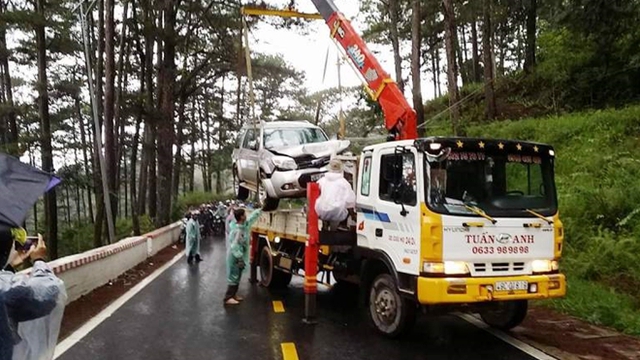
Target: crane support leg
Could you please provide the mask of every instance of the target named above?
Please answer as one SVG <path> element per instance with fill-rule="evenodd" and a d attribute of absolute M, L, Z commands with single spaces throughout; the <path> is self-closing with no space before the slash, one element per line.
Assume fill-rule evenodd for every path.
<path fill-rule="evenodd" d="M 308 212 L 307 218 L 308 224 L 308 239 L 306 243 L 304 260 L 305 262 L 305 277 L 304 282 L 305 304 L 305 315 L 304 322 L 308 324 L 316 324 L 316 306 L 317 284 L 319 241 L 318 216 L 315 210 L 315 204 L 320 192 L 319 185 L 314 182 L 310 182 L 307 186 Z"/>
<path fill-rule="evenodd" d="M 251 233 L 250 256 L 250 275 L 249 282 L 254 284 L 258 282 L 257 278 L 258 256 L 258 251 L 259 239 L 257 233 Z"/>

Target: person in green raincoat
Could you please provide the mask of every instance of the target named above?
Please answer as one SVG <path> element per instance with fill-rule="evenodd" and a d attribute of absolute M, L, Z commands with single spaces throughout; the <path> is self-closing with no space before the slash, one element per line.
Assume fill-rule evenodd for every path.
<path fill-rule="evenodd" d="M 200 245 L 201 237 L 200 228 L 199 224 L 197 220 L 198 212 L 196 211 L 189 214 L 187 223 L 186 228 L 186 254 L 188 259 L 188 263 L 191 264 L 194 260 L 197 262 L 203 261 L 200 255 Z"/>
<path fill-rule="evenodd" d="M 242 299 L 237 294 L 242 273 L 249 261 L 250 237 L 250 230 L 253 224 L 259 219 L 262 209 L 255 210 L 247 217 L 244 209 L 235 209 L 234 214 L 235 222 L 230 222 L 230 229 L 227 241 L 227 277 L 228 287 L 224 299 L 224 304 L 229 305 L 237 305 Z"/>

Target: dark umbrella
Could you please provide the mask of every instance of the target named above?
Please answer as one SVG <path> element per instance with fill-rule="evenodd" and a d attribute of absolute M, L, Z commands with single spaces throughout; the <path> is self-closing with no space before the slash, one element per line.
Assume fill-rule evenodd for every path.
<path fill-rule="evenodd" d="M 60 183 L 62 181 L 53 175 L 40 170 L 27 164 L 23 163 L 16 158 L 0 152 L 0 223 L 14 227 L 21 227 L 25 220 L 29 211 L 37 201 L 39 197 Z"/>

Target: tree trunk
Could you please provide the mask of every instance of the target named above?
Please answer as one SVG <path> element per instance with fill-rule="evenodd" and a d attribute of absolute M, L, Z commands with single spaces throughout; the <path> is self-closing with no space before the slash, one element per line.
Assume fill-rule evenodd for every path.
<path fill-rule="evenodd" d="M 98 111 L 99 123 L 102 128 L 103 125 L 103 120 L 104 110 L 102 101 L 104 92 L 103 85 L 104 66 L 105 40 L 105 27 L 104 4 L 104 0 L 98 0 L 97 10 L 98 8 L 98 41 L 97 58 L 95 72 L 95 80 L 96 84 L 95 88 Z"/>
<path fill-rule="evenodd" d="M 89 161 L 89 157 L 87 153 L 87 148 L 90 146 L 87 142 L 87 137 L 85 133 L 85 126 L 82 115 L 79 94 L 74 97 L 75 106 L 76 110 L 76 114 L 78 118 L 78 125 L 79 125 L 81 141 L 85 175 L 86 179 L 88 179 L 91 172 L 91 162 Z M 93 207 L 90 189 L 87 189 L 88 213 L 89 211 L 90 222 L 94 224 L 94 218 Z"/>
<path fill-rule="evenodd" d="M 200 154 L 202 175 L 203 181 L 203 188 L 204 192 L 210 192 L 209 175 L 208 177 L 209 172 L 206 154 L 206 147 L 201 150 Z M 206 102 L 204 99 L 205 105 L 199 109 L 200 129 L 199 134 L 204 135 L 208 130 L 204 128 L 207 121 L 206 116 L 207 109 Z"/>
<path fill-rule="evenodd" d="M 69 185 L 68 185 L 63 188 L 64 190 L 65 196 L 64 201 L 64 205 L 66 208 L 66 218 L 67 226 L 71 228 L 71 207 L 70 196 Z"/>
<path fill-rule="evenodd" d="M 212 155 L 211 144 L 212 128 L 210 112 L 210 102 L 206 100 L 205 105 L 206 103 L 204 118 L 206 119 L 206 123 L 207 129 L 205 134 L 206 138 L 206 153 L 205 155 L 207 167 L 207 176 L 209 187 L 208 192 L 213 192 L 212 177 Z"/>
<path fill-rule="evenodd" d="M 48 95 L 47 66 L 45 28 L 45 0 L 36 0 L 36 14 L 39 20 L 34 25 L 36 41 L 38 74 L 37 75 L 38 107 L 39 115 L 41 122 L 41 137 L 42 159 L 43 171 L 54 173 L 51 125 L 49 116 Z M 45 194 L 45 211 L 46 239 L 49 251 L 50 258 L 54 259 L 58 258 L 58 223 L 57 212 L 56 191 L 55 188 Z"/>
<path fill-rule="evenodd" d="M 150 138 L 149 136 L 150 146 L 149 144 L 150 149 L 148 174 L 147 176 L 148 184 L 147 188 L 148 190 L 148 202 L 149 216 L 154 220 L 157 216 L 157 197 L 158 193 L 157 188 L 157 141 L 156 129 L 153 127 L 149 128 L 150 134 Z"/>
<path fill-rule="evenodd" d="M 393 50 L 395 70 L 396 81 L 401 92 L 404 94 L 405 86 L 402 74 L 402 59 L 400 54 L 399 35 L 398 27 L 399 25 L 399 7 L 398 0 L 389 0 L 388 10 L 390 17 L 390 38 Z"/>
<path fill-rule="evenodd" d="M 115 41 L 114 0 L 104 0 L 104 11 L 106 15 L 105 24 L 105 75 L 104 112 L 104 148 L 108 190 L 111 208 L 111 212 L 110 216 L 115 220 L 117 215 L 117 197 L 116 180 L 118 163 L 116 153 L 116 130 L 114 117 L 115 105 Z"/>
<path fill-rule="evenodd" d="M 178 115 L 177 131 L 176 141 L 177 139 L 176 153 L 174 159 L 174 168 L 172 182 L 172 195 L 174 200 L 176 200 L 179 194 L 179 189 L 180 177 L 183 159 L 182 158 L 182 147 L 184 143 L 184 125 L 186 121 L 185 114 L 186 96 L 182 95 L 179 100 Z"/>
<path fill-rule="evenodd" d="M 128 208 L 126 202 L 127 189 L 126 184 L 127 175 L 125 174 L 124 178 L 120 175 L 120 163 L 126 165 L 126 158 L 123 156 L 126 136 L 125 129 L 125 125 L 126 121 L 122 115 L 122 97 L 124 84 L 128 84 L 128 76 L 131 71 L 131 62 L 126 60 L 127 66 L 125 71 L 125 59 L 129 59 L 131 48 L 127 35 L 127 28 L 126 24 L 128 13 L 128 9 L 129 1 L 124 0 L 123 23 L 119 40 L 119 45 L 117 67 L 118 80 L 114 103 L 114 120 L 115 126 L 114 130 L 116 141 L 116 163 L 117 163 L 114 189 L 116 190 L 116 195 L 115 199 L 120 208 L 121 202 L 119 200 L 122 178 L 125 183 L 125 208 L 124 206 L 125 217 L 128 217 Z"/>
<path fill-rule="evenodd" d="M 440 75 L 441 71 L 440 66 L 440 51 L 439 47 L 435 47 L 435 63 L 436 73 L 437 92 L 437 96 L 440 97 L 442 96 L 441 84 L 440 79 Z"/>
<path fill-rule="evenodd" d="M 483 15 L 484 19 L 483 24 L 483 52 L 484 74 L 486 109 L 486 115 L 487 119 L 494 119 L 496 115 L 496 102 L 494 90 L 494 77 L 492 55 L 492 44 L 491 40 L 492 36 L 491 11 L 491 0 L 483 0 Z"/>
<path fill-rule="evenodd" d="M 219 122 L 218 143 L 218 148 L 222 149 L 227 140 L 226 127 L 224 116 L 225 100 L 225 76 L 223 75 L 221 79 L 220 98 L 220 109 L 218 121 Z M 223 182 L 221 178 L 222 174 L 221 163 L 219 160 L 216 167 L 216 194 L 220 194 L 224 191 L 223 188 Z"/>
<path fill-rule="evenodd" d="M 195 178 L 196 158 L 195 143 L 197 139 L 197 129 L 195 113 L 195 103 L 194 105 L 194 109 L 192 113 L 191 126 L 191 143 L 190 158 L 191 162 L 190 166 L 189 189 L 190 193 L 195 191 Z"/>
<path fill-rule="evenodd" d="M 474 82 L 481 82 L 482 78 L 480 66 L 480 58 L 479 53 L 478 38 L 476 22 L 476 16 L 477 15 L 473 14 L 473 19 L 471 25 L 472 47 L 473 74 L 473 78 Z"/>
<path fill-rule="evenodd" d="M 6 117 L 6 142 L 5 150 L 12 155 L 20 155 L 20 151 L 18 141 L 18 134 L 17 117 L 13 98 L 12 85 L 9 64 L 9 52 L 6 43 L 6 22 L 0 22 L 0 68 L 2 72 L 2 83 L 4 90 L 5 100 L 7 108 Z M 6 5 L 3 0 L 0 0 L 0 14 L 4 14 L 6 10 Z"/>
<path fill-rule="evenodd" d="M 136 122 L 135 131 L 133 135 L 131 150 L 131 176 L 129 186 L 130 186 L 131 202 L 131 208 L 133 231 L 135 236 L 140 235 L 140 228 L 138 208 L 138 195 L 136 189 L 137 184 L 136 181 L 136 172 L 138 149 L 140 127 L 142 120 L 142 116 L 141 112 L 142 108 L 140 103 L 140 114 L 139 114 Z M 143 77 L 141 77 L 141 91 L 144 91 L 143 83 L 144 83 Z"/>
<path fill-rule="evenodd" d="M 436 56 L 435 47 L 430 48 L 431 67 L 433 75 L 433 85 L 434 97 L 437 97 L 438 92 L 437 73 L 436 63 L 435 60 Z"/>
<path fill-rule="evenodd" d="M 155 152 L 155 145 L 153 135 L 154 120 L 155 113 L 153 79 L 153 46 L 154 42 L 153 35 L 156 30 L 152 16 L 151 6 L 149 0 L 145 0 L 143 4 L 144 9 L 143 13 L 144 17 L 143 21 L 144 25 L 145 43 L 144 59 L 146 71 L 145 76 L 146 87 L 145 100 L 145 124 L 143 140 L 143 155 L 140 168 L 140 185 L 138 195 L 139 199 L 138 210 L 139 215 L 147 213 L 147 203 L 151 196 L 149 185 L 149 180 L 152 158 Z"/>
<path fill-rule="evenodd" d="M 454 32 L 454 39 L 455 47 L 454 47 L 457 59 L 457 68 L 459 73 L 462 80 L 463 85 L 468 83 L 469 81 L 465 68 L 464 64 L 463 53 L 464 53 L 461 46 L 464 42 L 464 37 L 459 36 L 457 29 L 455 34 Z"/>
<path fill-rule="evenodd" d="M 159 196 L 157 226 L 169 225 L 170 220 L 172 199 L 171 195 L 172 189 L 173 153 L 173 146 L 175 142 L 174 121 L 175 102 L 174 97 L 174 88 L 176 67 L 175 63 L 176 49 L 176 33 L 175 29 L 178 0 L 165 0 L 164 13 L 164 52 L 163 61 L 160 67 L 159 87 L 163 89 L 159 108 L 162 113 L 159 117 L 157 150 L 158 156 L 158 191 L 165 196 Z"/>
<path fill-rule="evenodd" d="M 536 23 L 537 13 L 537 0 L 527 0 L 528 4 L 526 11 L 527 15 L 526 20 L 526 47 L 524 65 L 524 70 L 527 72 L 531 72 L 536 62 L 536 33 L 537 27 Z"/>
<path fill-rule="evenodd" d="M 412 88 L 413 105 L 416 112 L 418 126 L 424 125 L 424 105 L 422 100 L 421 85 L 421 0 L 412 0 L 412 12 L 411 41 L 412 45 L 411 58 Z M 421 129 L 419 133 L 423 132 L 425 129 Z"/>
<path fill-rule="evenodd" d="M 75 193 L 76 216 L 76 222 L 79 227 L 81 220 L 80 216 L 82 215 L 81 201 L 81 197 L 82 199 L 80 188 L 80 182 L 76 181 L 75 185 L 76 195 Z M 73 127 L 71 131 L 73 135 L 73 144 L 74 142 L 73 148 L 74 164 L 79 167 L 80 162 L 78 154 L 78 149 L 77 128 Z M 80 180 L 81 174 L 76 174 L 78 180 Z"/>
<path fill-rule="evenodd" d="M 449 102 L 452 125 L 453 134 L 457 135 L 457 128 L 460 115 L 459 104 L 459 95 L 457 83 L 458 73 L 456 58 L 456 38 L 457 34 L 455 22 L 455 14 L 453 4 L 453 0 L 443 0 L 443 4 L 445 28 L 445 44 L 447 59 L 447 74 L 448 84 Z"/>
<path fill-rule="evenodd" d="M 144 100 L 139 96 L 138 107 L 138 111 L 135 128 L 132 140 L 131 151 L 131 176 L 129 185 L 130 187 L 132 223 L 134 235 L 136 236 L 140 235 L 139 211 L 140 209 L 138 200 L 139 196 L 137 191 L 136 172 L 138 152 L 140 127 L 142 122 L 144 109 Z M 141 72 L 139 80 L 140 82 L 140 94 L 144 93 L 145 89 L 146 65 L 144 61 L 141 61 Z M 144 167 L 144 161 L 141 161 L 140 171 L 146 173 L 146 169 Z M 134 15 L 136 10 L 134 4 Z M 144 198 L 144 194 L 140 197 Z"/>

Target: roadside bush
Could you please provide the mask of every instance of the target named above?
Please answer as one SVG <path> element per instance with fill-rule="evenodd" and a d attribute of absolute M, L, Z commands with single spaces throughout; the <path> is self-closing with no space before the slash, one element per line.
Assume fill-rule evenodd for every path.
<path fill-rule="evenodd" d="M 60 232 L 59 237 L 59 256 L 61 257 L 83 252 L 90 250 L 94 248 L 94 225 L 89 222 L 76 226 L 63 228 Z M 116 221 L 115 227 L 116 239 L 120 240 L 127 237 L 133 236 L 132 218 L 121 218 Z M 142 234 L 150 232 L 155 228 L 152 221 L 147 215 L 140 216 L 140 229 Z"/>

